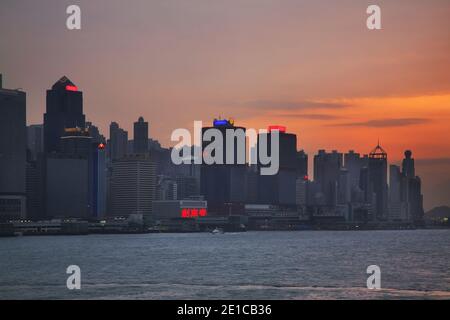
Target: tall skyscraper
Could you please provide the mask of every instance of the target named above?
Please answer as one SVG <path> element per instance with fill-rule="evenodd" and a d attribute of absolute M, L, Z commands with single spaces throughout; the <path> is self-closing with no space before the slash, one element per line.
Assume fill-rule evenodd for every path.
<path fill-rule="evenodd" d="M 0 74 L 0 220 L 25 218 L 26 214 L 26 148 L 27 144 L 26 113 L 26 93 L 19 90 L 11 90 L 2 88 L 2 77 Z"/>
<path fill-rule="evenodd" d="M 405 157 L 402 162 L 402 174 L 405 178 L 406 182 L 405 191 L 404 191 L 408 208 L 408 213 L 411 220 L 417 224 L 421 224 L 423 221 L 424 212 L 423 207 L 423 196 L 421 190 L 421 178 L 415 175 L 415 169 L 414 160 L 412 157 L 412 153 L 409 149 L 404 152 Z"/>
<path fill-rule="evenodd" d="M 406 184 L 406 178 L 401 172 L 399 166 L 395 165 L 389 165 L 389 201 L 388 205 L 389 209 L 389 221 L 403 221 L 409 219 L 407 210 L 408 210 L 407 206 L 405 190 Z"/>
<path fill-rule="evenodd" d="M 128 136 L 128 132 L 124 130 L 119 127 L 118 123 L 112 122 L 110 125 L 110 137 L 109 142 L 107 146 L 109 159 L 112 161 L 123 158 L 127 154 Z"/>
<path fill-rule="evenodd" d="M 31 125 L 27 127 L 27 146 L 28 150 L 30 153 L 30 157 L 32 160 L 36 160 L 38 156 L 38 154 L 43 152 L 44 150 L 43 146 L 44 142 L 43 137 L 43 125 Z"/>
<path fill-rule="evenodd" d="M 139 117 L 138 121 L 134 123 L 134 132 L 133 149 L 134 153 L 138 154 L 141 153 L 147 153 L 148 151 L 149 135 L 148 130 L 149 130 L 148 126 L 148 122 L 145 122 L 143 117 Z"/>
<path fill-rule="evenodd" d="M 371 152 L 369 155 L 368 170 L 368 181 L 370 188 L 374 195 L 375 201 L 373 204 L 373 208 L 374 218 L 380 221 L 387 219 L 388 209 L 388 196 L 387 173 L 387 154 L 383 148 L 378 144 Z"/>
<path fill-rule="evenodd" d="M 232 211 L 231 206 L 238 204 L 243 204 L 245 201 L 245 178 L 246 166 L 244 157 L 244 164 L 238 164 L 238 153 L 243 151 L 238 149 L 238 140 L 237 136 L 241 134 L 245 136 L 245 128 L 235 126 L 232 121 L 219 119 L 214 121 L 212 127 L 206 127 L 202 128 L 202 135 L 211 130 L 219 130 L 222 134 L 223 139 L 222 144 L 218 146 L 222 152 L 222 160 L 223 164 L 209 164 L 203 163 L 201 166 L 201 193 L 208 202 L 208 207 L 211 213 L 222 214 Z M 227 130 L 235 135 L 234 144 L 234 155 L 233 164 L 226 164 L 227 154 L 227 150 L 233 149 L 233 145 L 227 145 L 232 142 L 225 139 Z M 206 149 L 212 142 L 203 140 L 202 153 L 203 155 Z M 246 143 L 244 138 L 244 156 L 245 158 Z M 220 156 L 213 151 L 211 157 Z"/>
<path fill-rule="evenodd" d="M 107 212 L 106 213 L 107 184 L 106 186 L 107 181 L 106 152 L 106 148 L 105 144 L 101 143 L 94 142 L 91 146 L 90 165 L 89 172 L 90 170 L 90 180 L 92 185 L 91 192 L 91 199 L 90 199 L 92 210 L 92 216 L 96 218 L 101 218 L 105 216 Z"/>
<path fill-rule="evenodd" d="M 348 171 L 350 187 L 352 189 L 359 186 L 360 174 L 362 168 L 368 166 L 368 155 L 361 156 L 359 153 L 355 153 L 352 149 L 349 152 L 344 154 L 344 166 Z"/>
<path fill-rule="evenodd" d="M 258 136 L 258 150 L 263 146 L 260 144 L 267 142 L 267 151 L 272 152 L 271 134 L 272 130 L 277 130 L 279 133 L 279 169 L 277 174 L 273 175 L 263 175 L 259 174 L 259 183 L 258 198 L 260 203 L 278 205 L 289 205 L 294 206 L 296 203 L 296 185 L 297 173 L 300 169 L 299 168 L 297 149 L 297 135 L 286 132 L 286 127 L 282 126 L 270 126 L 267 133 L 260 133 Z M 262 167 L 258 159 L 259 169 Z"/>
<path fill-rule="evenodd" d="M 44 115 L 44 148 L 47 153 L 54 152 L 58 152 L 60 149 L 60 139 L 64 134 L 64 128 L 85 128 L 85 116 L 83 113 L 83 94 L 68 78 L 64 76 L 53 85 L 51 90 L 47 90 L 47 97 L 46 112 Z"/>
<path fill-rule="evenodd" d="M 338 201 L 338 184 L 341 173 L 342 163 L 342 153 L 340 153 L 335 150 L 328 154 L 325 150 L 319 150 L 318 154 L 314 158 L 314 180 L 320 187 L 322 193 L 323 193 L 326 206 L 327 205 L 336 205 Z"/>
<path fill-rule="evenodd" d="M 155 165 L 149 155 L 141 154 L 132 154 L 115 161 L 112 164 L 111 182 L 111 199 L 112 215 L 117 216 L 128 216 L 131 214 L 141 214 L 145 217 L 149 217 L 152 212 L 152 205 L 155 198 L 156 177 L 155 170 Z"/>
<path fill-rule="evenodd" d="M 404 175 L 405 176 L 409 178 L 413 178 L 416 176 L 415 173 L 415 169 L 414 158 L 412 158 L 412 153 L 410 150 L 406 150 L 404 153 L 405 157 L 402 162 L 402 172 Z"/>

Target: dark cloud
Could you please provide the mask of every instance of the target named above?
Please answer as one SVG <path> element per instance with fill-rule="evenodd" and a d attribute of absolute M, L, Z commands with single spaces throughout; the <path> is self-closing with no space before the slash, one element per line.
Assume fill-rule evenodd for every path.
<path fill-rule="evenodd" d="M 420 159 L 420 158 L 415 160 L 416 164 L 425 165 L 450 165 L 450 158 L 432 158 Z"/>
<path fill-rule="evenodd" d="M 328 103 L 308 101 L 307 100 L 294 102 L 290 101 L 284 101 L 262 100 L 255 100 L 241 103 L 240 106 L 243 107 L 262 109 L 267 110 L 271 109 L 276 110 L 302 110 L 325 109 L 338 109 L 348 107 L 349 105 L 341 103 Z"/>
<path fill-rule="evenodd" d="M 396 118 L 392 119 L 380 119 L 372 120 L 361 122 L 354 122 L 329 125 L 331 126 L 338 126 L 349 127 L 353 126 L 370 127 L 380 128 L 385 127 L 399 127 L 408 126 L 426 123 L 431 120 L 424 118 Z"/>

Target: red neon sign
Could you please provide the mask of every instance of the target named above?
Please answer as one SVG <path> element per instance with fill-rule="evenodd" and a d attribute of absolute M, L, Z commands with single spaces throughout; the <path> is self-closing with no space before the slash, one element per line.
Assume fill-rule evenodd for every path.
<path fill-rule="evenodd" d="M 78 88 L 75 86 L 70 85 L 66 85 L 65 89 L 68 91 L 78 91 Z"/>
<path fill-rule="evenodd" d="M 270 132 L 276 130 L 280 132 L 281 132 L 285 133 L 286 131 L 286 127 L 284 126 L 276 125 L 272 125 L 268 127 L 268 131 Z"/>
<path fill-rule="evenodd" d="M 183 208 L 181 211 L 181 217 L 184 218 L 192 218 L 203 217 L 207 216 L 207 209 L 205 208 L 199 208 L 201 209 L 195 208 Z"/>

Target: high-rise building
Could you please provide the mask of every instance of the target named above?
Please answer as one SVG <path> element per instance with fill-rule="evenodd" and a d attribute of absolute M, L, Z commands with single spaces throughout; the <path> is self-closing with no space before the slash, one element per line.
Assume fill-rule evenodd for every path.
<path fill-rule="evenodd" d="M 202 154 L 206 153 L 211 143 L 215 143 L 216 149 L 211 151 L 211 156 L 216 158 L 224 164 L 211 164 L 203 163 L 201 166 L 201 193 L 208 202 L 208 207 L 211 213 L 222 214 L 229 213 L 234 205 L 245 203 L 245 184 L 246 160 L 245 155 L 246 149 L 245 132 L 245 128 L 235 126 L 233 122 L 229 120 L 215 119 L 212 127 L 206 127 L 202 128 L 202 134 L 219 131 L 222 136 L 222 145 L 217 141 L 209 141 L 203 140 L 202 150 Z M 232 164 L 227 164 L 227 152 L 234 151 L 233 157 L 229 156 L 232 160 Z M 226 139 L 227 131 L 234 136 L 234 140 Z M 244 137 L 242 145 L 238 148 L 239 140 L 239 136 Z M 243 157 L 243 163 L 240 163 L 238 153 Z M 242 156 L 241 152 L 245 153 Z"/>
<path fill-rule="evenodd" d="M 260 133 L 258 136 L 258 151 L 261 148 L 263 143 L 267 143 L 267 149 L 271 154 L 272 150 L 271 132 L 276 129 L 279 134 L 279 171 L 274 175 L 262 175 L 260 170 L 264 167 L 258 157 L 259 179 L 259 188 L 258 193 L 259 203 L 278 205 L 294 206 L 296 203 L 296 185 L 297 173 L 299 170 L 298 154 L 296 149 L 297 145 L 297 135 L 286 132 L 286 127 L 282 126 L 269 126 L 267 133 Z"/>
<path fill-rule="evenodd" d="M 306 206 L 308 203 L 308 193 L 307 195 L 308 188 L 308 184 L 309 182 L 306 176 L 305 177 L 301 177 L 297 178 L 296 183 L 296 202 L 297 206 Z"/>
<path fill-rule="evenodd" d="M 318 183 L 324 196 L 325 203 L 332 206 L 337 204 L 338 200 L 338 183 L 341 172 L 342 164 L 342 153 L 340 153 L 335 150 L 328 154 L 325 150 L 319 150 L 318 154 L 314 158 L 314 181 Z"/>
<path fill-rule="evenodd" d="M 51 90 L 47 90 L 47 95 L 46 112 L 44 115 L 44 149 L 47 153 L 60 151 L 60 139 L 64 134 L 65 128 L 85 128 L 85 116 L 83 113 L 83 94 L 68 78 L 64 76 L 53 85 Z"/>
<path fill-rule="evenodd" d="M 9 90 L 2 87 L 2 77 L 0 74 L 0 220 L 4 220 L 25 218 L 26 214 L 26 156 L 27 140 L 26 117 L 26 93 L 19 90 Z"/>
<path fill-rule="evenodd" d="M 39 125 L 31 125 L 27 127 L 27 147 L 30 154 L 30 159 L 35 160 L 37 159 L 38 155 L 44 151 L 43 144 L 44 144 L 43 135 L 43 125 L 41 124 Z"/>
<path fill-rule="evenodd" d="M 296 168 L 296 172 L 297 178 L 304 178 L 308 176 L 308 156 L 304 150 L 301 150 L 297 152 L 296 163 L 297 163 Z"/>
<path fill-rule="evenodd" d="M 374 212 L 374 218 L 379 221 L 386 220 L 388 216 L 388 195 L 387 172 L 387 154 L 382 147 L 378 144 L 371 152 L 369 155 L 368 170 L 368 181 L 370 188 L 374 195 L 375 203 L 373 203 Z"/>
<path fill-rule="evenodd" d="M 168 200 L 177 200 L 182 198 L 178 198 L 178 185 L 176 180 L 172 178 L 165 176 L 161 175 L 157 177 L 156 194 L 155 199 L 159 201 Z"/>
<path fill-rule="evenodd" d="M 176 178 L 177 190 L 178 199 L 181 200 L 189 199 L 198 198 L 200 194 L 200 190 L 199 181 L 196 176 L 189 175 L 191 176 L 177 176 Z"/>
<path fill-rule="evenodd" d="M 45 214 L 44 205 L 45 186 L 44 179 L 44 170 L 45 158 L 41 152 L 36 160 L 31 160 L 27 161 L 26 174 L 26 192 L 27 214 L 27 219 L 36 220 L 42 220 L 46 218 Z"/>
<path fill-rule="evenodd" d="M 111 170 L 112 170 L 110 181 L 111 185 L 111 205 L 112 215 L 117 216 L 128 216 L 132 214 L 141 214 L 148 219 L 152 212 L 152 204 L 155 199 L 156 176 L 155 171 L 155 165 L 148 154 L 131 154 L 113 162 Z"/>
<path fill-rule="evenodd" d="M 138 154 L 141 153 L 147 153 L 148 151 L 149 130 L 148 126 L 148 122 L 145 122 L 143 117 L 139 117 L 138 121 L 134 123 L 134 132 L 133 149 L 134 153 Z"/>
<path fill-rule="evenodd" d="M 128 132 L 124 130 L 119 127 L 118 123 L 112 122 L 110 125 L 110 137 L 109 142 L 107 146 L 108 150 L 108 154 L 110 161 L 117 160 L 123 158 L 127 154 L 128 136 Z"/>
<path fill-rule="evenodd" d="M 420 225 L 423 221 L 424 212 L 423 207 L 423 196 L 421 190 L 421 178 L 415 175 L 415 169 L 414 160 L 412 157 L 412 152 L 409 150 L 405 150 L 405 157 L 402 162 L 402 174 L 405 178 L 405 183 L 404 192 L 406 200 L 408 207 L 408 211 L 409 217 L 413 222 Z"/>
<path fill-rule="evenodd" d="M 97 144 L 95 141 L 91 146 L 91 150 L 89 167 L 90 175 L 90 183 L 93 185 L 90 189 L 91 195 L 90 199 L 92 211 L 92 216 L 96 218 L 101 218 L 105 216 L 107 212 L 106 202 L 107 194 L 107 178 L 106 155 L 106 148 L 105 144 L 101 143 Z"/>
<path fill-rule="evenodd" d="M 389 200 L 388 204 L 389 220 L 392 221 L 402 221 L 409 220 L 407 204 L 404 191 L 406 186 L 405 182 L 406 178 L 401 172 L 399 166 L 395 165 L 390 165 L 389 170 Z"/>
<path fill-rule="evenodd" d="M 45 199 L 46 215 L 49 218 L 76 218 L 87 219 L 92 217 L 90 204 L 89 183 L 89 162 L 87 157 L 82 155 L 53 153 L 46 156 L 46 173 L 45 177 L 46 185 L 46 195 Z"/>
<path fill-rule="evenodd" d="M 348 172 L 348 178 L 349 186 L 351 194 L 351 202 L 360 202 L 360 198 L 361 190 L 359 185 L 360 181 L 360 177 L 361 169 L 368 166 L 368 155 L 361 156 L 359 153 L 355 153 L 352 149 L 349 152 L 344 154 L 344 166 Z"/>
<path fill-rule="evenodd" d="M 63 135 L 60 139 L 60 151 L 59 153 L 68 155 L 77 156 L 82 156 L 87 158 L 90 154 L 91 150 L 92 140 L 93 140 L 89 133 L 87 129 L 79 128 L 66 128 Z"/>
<path fill-rule="evenodd" d="M 338 203 L 341 204 L 346 204 L 351 202 L 351 191 L 349 177 L 349 173 L 347 169 L 345 168 L 341 168 L 339 173 L 338 184 Z"/>
<path fill-rule="evenodd" d="M 405 157 L 402 162 L 402 172 L 404 176 L 410 178 L 414 178 L 416 177 L 415 172 L 414 158 L 412 158 L 412 153 L 410 150 L 406 150 L 404 153 Z"/>

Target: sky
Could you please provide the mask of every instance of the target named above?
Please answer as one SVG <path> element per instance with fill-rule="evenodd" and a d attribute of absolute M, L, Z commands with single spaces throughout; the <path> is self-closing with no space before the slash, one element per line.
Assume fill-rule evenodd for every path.
<path fill-rule="evenodd" d="M 272 124 L 286 125 L 289 132 L 298 134 L 298 148 L 306 150 L 311 157 L 320 149 L 368 153 L 380 141 L 392 164 L 400 163 L 404 150 L 411 149 L 416 160 L 417 173 L 422 177 L 426 209 L 439 205 L 450 204 L 450 2 L 446 0 L 370 0 L 315 1 L 289 0 L 115 0 L 0 0 L 0 70 L 6 88 L 23 88 L 27 93 L 28 124 L 42 123 L 45 110 L 45 91 L 62 76 L 67 75 L 84 93 L 84 113 L 107 137 L 109 122 L 116 121 L 132 135 L 132 124 L 141 115 L 150 123 L 150 137 L 160 140 L 164 146 L 174 146 L 169 137 L 175 128 L 193 129 L 193 120 L 201 120 L 209 124 L 215 117 L 232 117 L 237 125 L 262 129 Z M 66 28 L 66 7 L 75 3 L 81 7 L 81 30 L 71 31 Z M 367 6 L 375 3 L 381 7 L 382 30 L 367 30 Z"/>

